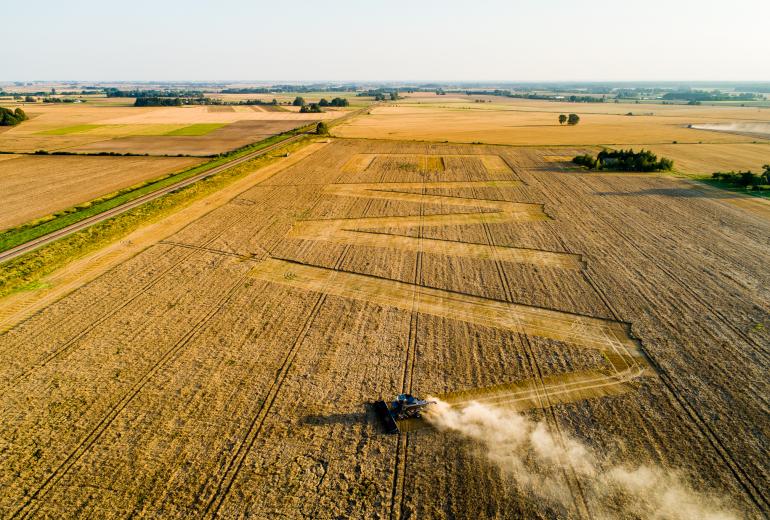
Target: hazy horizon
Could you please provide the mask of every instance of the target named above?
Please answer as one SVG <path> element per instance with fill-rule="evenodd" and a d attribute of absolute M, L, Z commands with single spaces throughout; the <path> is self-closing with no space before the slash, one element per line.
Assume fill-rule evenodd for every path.
<path fill-rule="evenodd" d="M 1 81 L 185 81 L 192 82 L 257 81 L 458 82 L 525 82 L 770 81 L 770 60 L 760 58 L 770 51 L 764 24 L 770 17 L 770 3 L 757 0 L 737 0 L 728 7 L 712 2 L 650 0 L 643 8 L 602 0 L 578 4 L 560 0 L 549 3 L 492 1 L 474 7 L 464 2 L 426 0 L 416 5 L 388 8 L 383 4 L 364 5 L 348 0 L 319 4 L 303 1 L 285 6 L 230 0 L 219 2 L 216 8 L 203 1 L 135 2 L 128 8 L 110 6 L 90 0 L 74 0 L 66 4 L 43 0 L 35 5 L 33 21 L 7 24 L 0 39 L 5 52 Z M 435 78 L 425 80 L 384 78 Z"/>

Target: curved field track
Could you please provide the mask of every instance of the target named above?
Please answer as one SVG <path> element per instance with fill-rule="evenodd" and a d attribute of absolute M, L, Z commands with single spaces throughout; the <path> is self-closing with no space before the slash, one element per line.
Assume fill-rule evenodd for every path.
<path fill-rule="evenodd" d="M 661 176 L 566 171 L 559 159 L 582 150 L 343 140 L 330 143 L 250 187 L 0 335 L 0 517 L 443 518 L 592 518 L 604 512 L 584 481 L 568 466 L 561 474 L 573 496 L 565 509 L 532 496 L 456 436 L 405 422 L 400 436 L 383 435 L 368 402 L 403 392 L 439 396 L 457 407 L 472 400 L 514 409 L 544 420 L 552 433 L 577 437 L 613 464 L 652 464 L 678 471 L 698 491 L 718 494 L 751 519 L 768 511 L 768 364 L 770 356 L 769 221 L 729 203 L 730 193 L 692 189 L 686 182 Z"/>

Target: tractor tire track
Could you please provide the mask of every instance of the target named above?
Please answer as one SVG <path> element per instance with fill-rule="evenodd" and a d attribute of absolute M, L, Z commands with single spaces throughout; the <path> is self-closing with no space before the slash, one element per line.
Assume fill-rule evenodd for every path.
<path fill-rule="evenodd" d="M 402 378 L 402 393 L 411 394 L 412 390 L 417 340 L 419 317 L 419 305 L 416 287 L 423 285 L 423 256 L 422 243 L 417 252 L 413 277 L 415 288 L 413 295 L 411 316 L 405 356 L 404 372 Z M 396 449 L 391 500 L 390 520 L 400 519 L 404 515 L 405 507 L 405 485 L 408 453 L 410 436 L 409 432 L 400 432 Z M 423 228 L 421 224 L 418 228 L 418 239 L 423 240 Z M 424 205 L 420 204 L 420 218 L 424 217 Z M 424 196 L 426 191 L 424 186 L 421 191 Z"/>
<path fill-rule="evenodd" d="M 656 372 L 670 395 L 678 405 L 674 407 L 680 420 L 686 423 L 690 422 L 708 442 L 718 456 L 728 468 L 751 502 L 761 511 L 770 510 L 770 500 L 766 497 L 744 469 L 735 460 L 722 441 L 693 406 L 688 403 L 679 390 L 675 381 L 670 374 L 651 354 L 644 346 L 640 344 L 640 349 Z M 584 275 L 587 281 L 598 294 L 615 320 L 620 320 L 619 314 L 611 304 L 604 292 L 584 269 Z M 600 218 L 602 222 L 612 229 L 626 242 L 641 255 L 652 261 L 650 256 L 645 253 L 631 240 L 624 234 L 605 220 Z M 544 189 L 538 178 L 532 177 L 539 184 L 541 193 L 551 200 L 552 204 L 556 205 L 548 190 Z M 559 236 L 559 242 L 565 245 Z"/>
<path fill-rule="evenodd" d="M 1 388 L 4 390 L 16 385 L 36 370 L 42 368 L 59 357 L 67 353 L 81 339 L 100 325 L 131 304 L 165 279 L 169 273 L 196 254 L 200 253 L 229 230 L 229 228 L 238 224 L 249 217 L 249 211 L 232 221 L 230 225 L 199 246 L 189 246 L 190 252 L 180 258 L 162 271 L 154 278 L 142 286 L 139 290 L 116 306 L 106 312 L 77 333 L 55 350 L 41 360 L 35 363 L 13 378 Z M 86 286 L 93 284 L 112 271 L 108 270 L 90 282 Z M 270 199 L 273 193 L 266 197 L 266 201 Z M 39 336 L 48 331 L 40 331 Z M 179 246 L 175 244 L 166 244 L 175 247 Z"/>
<path fill-rule="evenodd" d="M 639 253 L 657 267 L 696 301 L 707 311 L 717 316 L 723 323 L 726 326 L 745 341 L 753 346 L 756 351 L 763 355 L 765 362 L 770 361 L 770 352 L 755 340 L 733 324 L 731 320 L 724 316 L 722 312 L 712 306 L 688 284 L 661 262 L 657 262 L 653 256 L 636 246 L 633 240 L 620 229 L 611 223 L 597 215 L 597 218 L 614 231 L 635 249 Z M 654 236 L 641 227 L 640 232 L 654 242 Z"/>
<path fill-rule="evenodd" d="M 321 292 L 315 302 L 310 312 L 283 361 L 265 399 L 260 406 L 249 426 L 245 436 L 228 463 L 226 468 L 203 512 L 202 516 L 209 518 L 217 517 L 222 506 L 229 495 L 248 455 L 262 431 L 266 419 L 271 410 L 286 379 L 296 357 L 323 305 L 326 301 L 328 296 L 325 292 Z M 347 244 L 335 263 L 333 269 L 338 270 L 347 258 L 353 246 Z M 364 206 L 363 215 L 367 214 L 373 202 L 369 199 Z M 320 203 L 323 197 L 319 197 L 309 210 L 315 209 Z M 268 251 L 270 258 L 272 253 Z"/>
<path fill-rule="evenodd" d="M 42 505 L 41 501 L 102 436 L 119 415 L 133 400 L 153 377 L 170 361 L 183 350 L 186 345 L 202 331 L 212 318 L 220 312 L 233 296 L 244 284 L 248 280 L 248 276 L 243 276 L 232 285 L 225 294 L 201 319 L 155 362 L 151 368 L 141 376 L 121 399 L 110 408 L 108 412 L 85 437 L 75 449 L 67 457 L 41 484 L 11 516 L 11 518 L 28 518 Z"/>
<path fill-rule="evenodd" d="M 528 366 L 536 382 L 537 397 L 550 429 L 555 433 L 555 437 L 564 448 L 564 433 L 561 428 L 544 384 L 542 371 L 529 338 L 525 335 L 521 334 L 522 341 L 525 347 L 525 352 Z M 583 518 L 592 518 L 582 485 L 572 464 L 568 464 L 569 468 L 563 470 L 565 480 L 569 488 L 578 515 Z M 503 264 L 497 256 L 493 254 L 495 266 L 507 300 L 511 302 L 515 301 L 513 292 Z M 487 222 L 483 222 L 482 226 L 488 243 L 492 246 L 497 245 Z"/>

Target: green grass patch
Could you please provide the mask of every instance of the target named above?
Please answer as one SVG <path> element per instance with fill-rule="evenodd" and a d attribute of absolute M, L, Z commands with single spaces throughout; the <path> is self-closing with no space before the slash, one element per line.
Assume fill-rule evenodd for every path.
<path fill-rule="evenodd" d="M 111 218 L 37 249 L 16 259 L 3 263 L 0 272 L 0 297 L 16 292 L 44 287 L 43 277 L 73 260 L 113 242 L 142 226 L 156 221 L 188 204 L 206 196 L 251 173 L 257 168 L 263 167 L 279 159 L 267 154 L 228 169 Z M 311 140 L 306 138 L 287 145 L 281 152 L 293 152 Z"/>
<path fill-rule="evenodd" d="M 171 136 L 200 136 L 205 135 L 226 125 L 222 123 L 203 123 L 201 124 L 194 124 L 168 132 L 162 135 Z"/>
<path fill-rule="evenodd" d="M 759 189 L 751 189 L 744 187 L 738 187 L 730 183 L 703 176 L 705 177 L 695 177 L 695 179 L 708 185 L 728 191 L 733 192 L 740 193 L 761 198 L 770 199 L 770 186 L 760 186 Z"/>
<path fill-rule="evenodd" d="M 70 134 L 81 133 L 86 132 L 100 127 L 104 125 L 82 124 L 55 129 L 38 132 L 36 134 L 45 135 L 65 135 Z"/>

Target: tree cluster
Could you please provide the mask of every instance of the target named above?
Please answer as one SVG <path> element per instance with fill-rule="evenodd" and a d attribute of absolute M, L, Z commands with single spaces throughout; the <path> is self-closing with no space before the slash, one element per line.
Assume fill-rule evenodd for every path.
<path fill-rule="evenodd" d="M 300 113 L 319 113 L 323 112 L 318 103 L 312 103 L 308 105 L 302 105 L 300 109 Z"/>
<path fill-rule="evenodd" d="M 324 98 L 321 98 L 318 104 L 321 107 L 325 107 L 329 106 L 336 107 L 344 107 L 349 106 L 349 101 L 344 98 L 337 97 L 329 101 Z"/>
<path fill-rule="evenodd" d="M 28 119 L 28 117 L 24 111 L 20 107 L 13 110 L 0 107 L 0 126 L 15 126 Z"/>
<path fill-rule="evenodd" d="M 162 106 L 182 106 L 183 102 L 181 98 L 177 97 L 174 98 L 170 97 L 137 97 L 134 104 L 135 107 Z"/>
<path fill-rule="evenodd" d="M 576 156 L 572 161 L 573 163 L 590 169 L 643 172 L 648 172 L 670 170 L 673 168 L 673 161 L 666 158 L 658 158 L 654 153 L 644 150 L 637 152 L 630 150 L 615 150 L 611 151 L 603 150 L 595 157 L 587 154 Z"/>
<path fill-rule="evenodd" d="M 573 126 L 578 124 L 581 118 L 576 114 L 573 113 L 568 116 L 564 114 L 560 114 L 558 119 L 561 126 L 565 123 Z"/>
<path fill-rule="evenodd" d="M 749 170 L 746 171 L 716 172 L 711 175 L 713 179 L 723 182 L 735 187 L 739 187 L 756 190 L 770 190 L 770 164 L 763 165 L 763 173 L 755 174 Z"/>
<path fill-rule="evenodd" d="M 62 98 L 45 97 L 42 101 L 44 103 L 74 103 L 79 102 L 84 103 L 88 101 L 84 99 Z"/>

